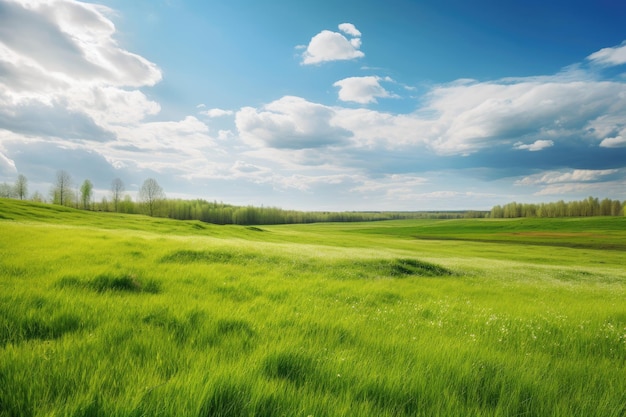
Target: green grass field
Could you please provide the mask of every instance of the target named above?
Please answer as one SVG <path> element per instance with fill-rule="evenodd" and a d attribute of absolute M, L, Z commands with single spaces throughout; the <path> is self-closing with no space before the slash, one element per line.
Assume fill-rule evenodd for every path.
<path fill-rule="evenodd" d="M 256 227 L 222 226 L 118 214 L 77 211 L 61 207 L 0 199 L 0 416 L 462 416 L 626 416 L 626 218 L 389 221 L 373 223 L 289 225 Z"/>

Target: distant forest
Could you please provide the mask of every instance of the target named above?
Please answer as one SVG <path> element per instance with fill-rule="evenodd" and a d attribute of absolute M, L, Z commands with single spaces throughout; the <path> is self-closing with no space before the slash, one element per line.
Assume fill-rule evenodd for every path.
<path fill-rule="evenodd" d="M 356 222 L 409 219 L 502 218 L 545 217 L 626 216 L 626 201 L 622 202 L 606 198 L 601 201 L 597 198 L 591 197 L 578 201 L 531 204 L 512 202 L 502 206 L 496 205 L 489 211 L 388 211 L 347 211 L 343 212 L 286 210 L 274 207 L 239 206 L 199 199 L 192 200 L 168 199 L 164 191 L 154 179 L 146 179 L 138 193 L 137 201 L 133 200 L 129 194 L 124 194 L 125 188 L 124 183 L 118 178 L 113 180 L 108 194 L 98 202 L 93 201 L 93 184 L 86 179 L 79 187 L 75 187 L 71 178 L 66 171 L 58 171 L 55 183 L 50 191 L 48 201 L 38 191 L 28 197 L 28 180 L 20 174 L 14 184 L 0 183 L 0 197 L 7 198 L 28 199 L 39 202 L 57 204 L 87 210 L 139 214 L 183 220 L 196 220 L 209 223 L 247 225 L 287 224 L 323 222 Z"/>
<path fill-rule="evenodd" d="M 94 201 L 93 196 L 94 185 L 87 178 L 78 187 L 66 171 L 60 170 L 47 198 L 38 192 L 28 195 L 28 179 L 20 174 L 14 184 L 0 183 L 0 198 L 29 199 L 36 202 L 56 204 L 86 210 L 138 214 L 182 220 L 196 220 L 216 224 L 256 225 L 309 223 L 320 222 L 355 222 L 427 218 L 445 219 L 462 218 L 467 216 L 478 217 L 486 217 L 489 212 L 445 211 L 419 211 L 397 212 L 369 211 L 360 212 L 354 211 L 337 212 L 327 211 L 308 211 L 288 210 L 272 207 L 238 206 L 215 201 L 211 202 L 200 199 L 188 200 L 167 198 L 165 192 L 155 179 L 146 179 L 138 192 L 136 201 L 126 192 L 124 183 L 120 178 L 113 179 L 109 192 L 99 201 Z"/>
<path fill-rule="evenodd" d="M 498 205 L 493 207 L 490 212 L 490 218 L 510 218 L 533 217 L 544 217 L 548 218 L 565 217 L 609 216 L 621 216 L 626 215 L 626 201 L 612 200 L 607 198 L 600 200 L 591 196 L 583 200 L 566 202 L 562 200 L 557 202 L 532 204 L 512 202 L 502 206 Z"/>

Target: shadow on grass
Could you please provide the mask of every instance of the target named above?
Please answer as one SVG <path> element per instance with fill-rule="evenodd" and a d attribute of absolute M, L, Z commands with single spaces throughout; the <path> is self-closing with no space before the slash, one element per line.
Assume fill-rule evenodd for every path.
<path fill-rule="evenodd" d="M 247 386 L 228 381 L 217 381 L 205 399 L 198 415 L 200 417 L 226 417 L 252 415 L 248 412 L 250 408 L 250 390 Z"/>
<path fill-rule="evenodd" d="M 290 258 L 284 258 L 249 252 L 241 252 L 225 250 L 202 251 L 186 250 L 177 250 L 161 258 L 160 262 L 164 263 L 189 264 L 193 263 L 246 265 L 255 264 L 282 268 L 288 276 L 294 273 L 318 273 L 336 279 L 358 279 L 420 277 L 444 277 L 456 275 L 455 272 L 440 265 L 410 258 L 384 259 L 335 260 L 317 259 L 300 259 L 296 261 Z"/>
<path fill-rule="evenodd" d="M 50 302 L 43 298 L 25 298 L 20 300 L 14 300 L 12 304 L 0 305 L 0 347 L 12 343 L 18 343 L 29 340 L 51 340 L 60 338 L 66 334 L 79 331 L 87 325 L 78 314 L 71 311 L 64 311 L 58 304 Z"/>
<path fill-rule="evenodd" d="M 320 379 L 320 373 L 315 361 L 313 358 L 300 352 L 279 352 L 267 356 L 263 362 L 262 367 L 262 371 L 265 376 L 269 378 L 275 378 L 288 381 L 298 386 L 314 382 Z"/>
<path fill-rule="evenodd" d="M 158 281 L 150 279 L 146 280 L 131 274 L 101 274 L 89 280 L 82 280 L 76 277 L 65 277 L 56 282 L 57 288 L 79 288 L 92 290 L 101 293 L 109 292 L 126 293 L 145 293 L 156 294 L 161 292 L 161 285 Z"/>
<path fill-rule="evenodd" d="M 382 259 L 347 261 L 343 261 L 337 264 L 334 268 L 337 272 L 333 275 L 339 279 L 362 278 L 360 279 L 375 278 L 397 278 L 420 277 L 448 277 L 456 275 L 453 271 L 442 266 L 427 262 L 409 258 L 401 258 L 397 259 Z"/>

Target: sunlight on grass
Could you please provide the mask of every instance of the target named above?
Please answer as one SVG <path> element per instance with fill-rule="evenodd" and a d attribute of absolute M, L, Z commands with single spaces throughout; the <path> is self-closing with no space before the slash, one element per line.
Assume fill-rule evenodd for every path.
<path fill-rule="evenodd" d="M 0 220 L 0 416 L 97 415 L 138 416 L 449 416 L 623 416 L 626 412 L 626 258 L 623 251 L 501 242 L 483 236 L 483 241 L 453 240 L 454 232 L 480 234 L 473 220 L 449 223 L 451 229 L 436 221 L 381 222 L 376 224 L 263 226 L 263 231 L 241 227 L 194 226 L 185 222 L 93 213 L 56 212 L 38 219 L 21 213 L 19 203 Z M 607 230 L 616 245 L 626 240 L 626 232 Z M 566 233 L 567 228 L 552 219 L 546 224 Z M 429 240 L 410 237 L 422 227 Z M 514 227 L 499 220 L 498 229 Z M 447 239 L 435 240 L 433 230 Z"/>

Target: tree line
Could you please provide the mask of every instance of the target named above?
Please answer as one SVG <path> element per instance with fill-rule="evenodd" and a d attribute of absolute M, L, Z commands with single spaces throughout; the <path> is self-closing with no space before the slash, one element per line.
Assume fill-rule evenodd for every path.
<path fill-rule="evenodd" d="M 124 182 L 117 177 L 112 181 L 108 198 L 104 196 L 99 203 L 94 200 L 94 185 L 89 179 L 85 179 L 80 185 L 75 188 L 73 180 L 69 173 L 63 169 L 56 172 L 55 180 L 49 192 L 49 198 L 47 199 L 37 191 L 28 198 L 28 180 L 24 175 L 20 174 L 13 185 L 5 183 L 0 184 L 0 198 L 14 198 L 22 200 L 29 199 L 36 202 L 50 203 L 87 210 L 109 211 L 134 214 L 143 213 L 153 216 L 164 214 L 162 207 L 166 200 L 166 195 L 156 180 L 150 178 L 145 180 L 138 194 L 139 201 L 135 202 L 129 194 L 124 194 L 125 190 Z"/>
<path fill-rule="evenodd" d="M 562 200 L 555 202 L 534 204 L 511 202 L 503 206 L 499 205 L 494 206 L 490 212 L 490 218 L 510 218 L 533 217 L 544 217 L 548 218 L 567 217 L 608 216 L 622 216 L 626 215 L 626 201 L 622 202 L 606 198 L 602 200 L 590 196 L 582 200 L 566 202 Z"/>
<path fill-rule="evenodd" d="M 365 212 L 348 211 L 344 212 L 320 211 L 309 211 L 287 210 L 275 207 L 238 206 L 199 199 L 195 200 L 169 200 L 165 201 L 167 217 L 182 220 L 199 220 L 205 222 L 217 224 L 258 225 L 271 224 L 295 224 L 325 222 L 358 222 L 426 218 L 460 218 L 464 216 L 464 212 L 381 212 L 377 211 Z"/>
<path fill-rule="evenodd" d="M 156 217 L 164 217 L 181 220 L 197 220 L 208 223 L 221 224 L 253 225 L 328 222 L 355 222 L 425 218 L 448 219 L 475 216 L 477 212 L 454 211 L 404 212 L 381 212 L 377 211 L 365 212 L 330 212 L 288 210 L 272 207 L 238 206 L 215 201 L 211 202 L 201 199 L 188 200 L 180 199 L 169 199 L 157 181 L 151 178 L 145 180 L 138 193 L 136 202 L 126 191 L 124 182 L 117 177 L 112 181 L 107 195 L 102 197 L 100 201 L 94 201 L 94 186 L 88 178 L 75 188 L 72 178 L 66 171 L 61 170 L 57 172 L 47 200 L 37 192 L 29 198 L 34 201 L 62 205 L 79 209 L 134 214 L 144 214 Z M 20 174 L 14 185 L 0 184 L 0 197 L 27 199 L 27 178 Z M 478 217 L 483 217 L 488 213 L 480 212 Z"/>
<path fill-rule="evenodd" d="M 215 201 L 211 202 L 201 199 L 188 200 L 178 199 L 168 199 L 163 189 L 154 178 L 146 179 L 139 190 L 136 201 L 126 192 L 124 183 L 119 177 L 112 180 L 108 193 L 99 202 L 94 201 L 94 187 L 90 179 L 85 179 L 76 189 L 70 175 L 63 169 L 56 173 L 55 181 L 49 193 L 49 201 L 38 192 L 33 193 L 29 200 L 40 202 L 47 202 L 87 210 L 114 212 L 130 214 L 144 214 L 155 217 L 163 217 L 181 220 L 197 220 L 209 223 L 247 225 L 284 224 L 323 222 L 356 222 L 423 218 L 440 219 L 468 218 L 571 217 L 596 216 L 619 216 L 626 215 L 626 201 L 603 199 L 589 197 L 583 200 L 566 202 L 562 200 L 556 202 L 533 204 L 512 202 L 504 205 L 496 205 L 489 211 L 451 211 L 427 212 L 423 211 L 403 212 L 329 212 L 288 210 L 272 207 L 238 206 Z M 0 197 L 23 199 L 28 199 L 28 181 L 26 176 L 19 174 L 14 184 L 0 183 Z"/>

